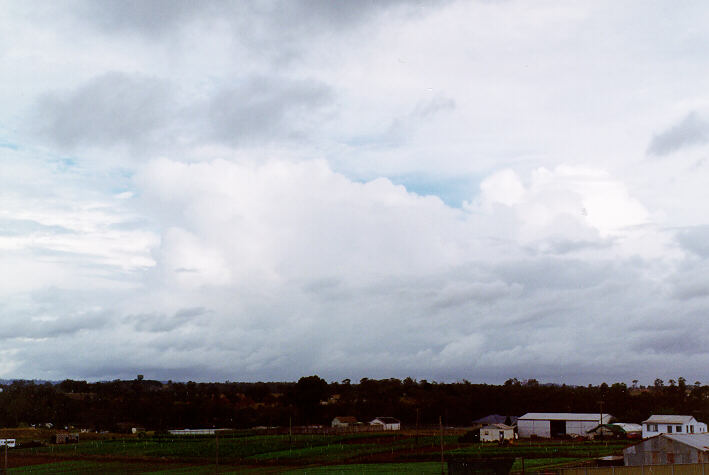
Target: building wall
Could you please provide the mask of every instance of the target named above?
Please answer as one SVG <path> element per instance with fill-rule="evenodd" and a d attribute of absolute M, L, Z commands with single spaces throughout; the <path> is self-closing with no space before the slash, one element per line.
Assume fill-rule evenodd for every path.
<path fill-rule="evenodd" d="M 514 429 L 507 429 L 491 428 L 489 429 L 480 429 L 480 440 L 484 442 L 495 442 L 500 440 L 499 432 L 504 432 L 504 440 L 514 440 Z"/>
<path fill-rule="evenodd" d="M 588 421 L 566 420 L 566 433 L 570 435 L 571 434 L 582 436 L 588 436 L 587 432 L 593 429 L 599 425 L 599 421 Z"/>
<path fill-rule="evenodd" d="M 538 437 L 549 438 L 551 437 L 551 428 L 549 420 L 528 420 L 518 419 L 518 429 L 519 437 L 524 438 L 528 438 L 534 435 Z"/>
<path fill-rule="evenodd" d="M 624 449 L 624 462 L 626 466 L 656 465 L 709 462 L 709 454 L 703 452 L 695 448 L 664 437 L 653 437 L 642 442 Z"/>
<path fill-rule="evenodd" d="M 707 433 L 707 425 L 701 422 L 693 421 L 688 424 L 667 424 L 663 423 L 657 424 L 652 424 L 657 426 L 657 431 L 649 430 L 647 422 L 642 424 L 642 438 L 648 438 L 665 433 Z M 677 432 L 676 427 L 681 425 L 682 429 L 681 432 Z M 672 431 L 669 430 L 668 427 L 672 427 Z"/>

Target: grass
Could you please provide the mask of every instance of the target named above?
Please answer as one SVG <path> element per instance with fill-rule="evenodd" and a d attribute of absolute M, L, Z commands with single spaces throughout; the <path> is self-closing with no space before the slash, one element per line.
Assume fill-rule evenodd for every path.
<path fill-rule="evenodd" d="M 308 475 L 331 474 L 335 475 L 340 474 L 400 474 L 404 473 L 409 474 L 441 474 L 441 466 L 440 462 L 419 462 L 417 463 L 400 463 L 366 464 L 333 465 L 329 466 L 309 468 L 305 468 L 283 472 L 285 474 L 301 474 Z M 447 473 L 447 466 L 444 466 L 444 472 Z"/>
<path fill-rule="evenodd" d="M 303 435 L 291 437 L 283 435 L 219 438 L 219 458 L 225 462 L 244 461 L 264 462 L 275 461 L 314 463 L 338 461 L 353 457 L 390 451 L 399 451 L 414 448 L 414 439 L 387 435 L 376 435 L 377 442 L 371 442 L 373 435 L 352 434 L 343 436 Z M 75 444 L 23 449 L 18 450 L 26 454 L 62 456 L 91 456 L 160 457 L 212 461 L 216 453 L 216 442 L 214 438 L 199 438 L 177 437 L 172 439 L 157 438 L 92 441 Z M 419 447 L 433 446 L 438 444 L 437 437 L 419 437 Z M 446 437 L 446 443 L 456 442 L 456 437 Z"/>

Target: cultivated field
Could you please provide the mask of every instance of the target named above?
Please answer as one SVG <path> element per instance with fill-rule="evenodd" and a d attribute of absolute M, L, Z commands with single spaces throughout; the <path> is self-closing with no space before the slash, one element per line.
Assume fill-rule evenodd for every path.
<path fill-rule="evenodd" d="M 118 437 L 83 441 L 77 444 L 53 445 L 11 449 L 8 457 L 10 472 L 15 473 L 257 473 L 422 473 L 441 473 L 441 438 L 433 435 L 417 436 L 412 434 L 387 432 L 334 435 L 311 434 L 287 435 L 259 435 L 242 432 L 218 436 L 180 436 Z M 602 456 L 620 453 L 626 442 L 521 441 L 505 447 L 496 444 L 460 443 L 456 434 L 443 437 L 444 458 L 474 460 L 507 459 L 514 462 L 511 470 L 530 472 L 581 463 Z"/>

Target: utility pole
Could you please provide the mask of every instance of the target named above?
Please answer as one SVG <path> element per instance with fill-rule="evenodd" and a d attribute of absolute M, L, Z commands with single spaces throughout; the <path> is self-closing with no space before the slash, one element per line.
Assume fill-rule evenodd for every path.
<path fill-rule="evenodd" d="M 442 420 L 442 416 L 439 416 L 440 439 L 441 457 L 441 474 L 445 474 L 444 453 L 443 430 Z"/>
<path fill-rule="evenodd" d="M 602 439 L 603 437 L 603 409 L 604 401 L 599 399 L 598 403 L 600 408 L 599 417 L 599 434 Z"/>
<path fill-rule="evenodd" d="M 416 448 L 418 448 L 419 436 L 419 408 L 416 408 L 416 427 L 415 444 Z"/>
<path fill-rule="evenodd" d="M 216 450 L 216 472 L 219 473 L 219 445 L 218 430 L 215 430 Z"/>

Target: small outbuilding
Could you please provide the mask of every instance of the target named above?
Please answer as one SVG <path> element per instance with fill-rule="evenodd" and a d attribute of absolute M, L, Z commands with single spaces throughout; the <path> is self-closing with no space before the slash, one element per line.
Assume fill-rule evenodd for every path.
<path fill-rule="evenodd" d="M 653 415 L 642 423 L 642 438 L 649 438 L 661 434 L 684 434 L 707 433 L 707 424 L 697 421 L 693 416 L 685 415 Z"/>
<path fill-rule="evenodd" d="M 381 429 L 384 430 L 400 430 L 401 426 L 400 421 L 392 417 L 378 417 L 369 422 L 370 426 L 382 426 Z"/>
<path fill-rule="evenodd" d="M 333 419 L 331 425 L 334 428 L 343 428 L 351 426 L 357 424 L 357 418 L 352 416 L 338 416 Z"/>
<path fill-rule="evenodd" d="M 696 463 L 709 463 L 709 434 L 705 433 L 697 434 L 662 434 L 646 439 L 639 443 L 625 448 L 623 452 L 625 466 L 662 465 L 679 463 L 683 464 Z"/>
<path fill-rule="evenodd" d="M 485 442 L 495 442 L 507 440 L 514 440 L 514 428 L 504 424 L 492 424 L 482 427 L 480 430 L 480 441 Z"/>
<path fill-rule="evenodd" d="M 600 424 L 609 424 L 613 416 L 609 414 L 587 413 L 527 413 L 517 420 L 518 433 L 521 438 L 539 437 L 544 438 L 562 438 L 568 436 L 573 436 L 588 437 L 588 431 L 593 429 Z"/>
<path fill-rule="evenodd" d="M 588 431 L 588 436 L 592 438 L 641 438 L 642 428 L 640 424 L 624 423 L 613 423 L 611 424 L 604 424 L 596 426 L 595 428 Z"/>

